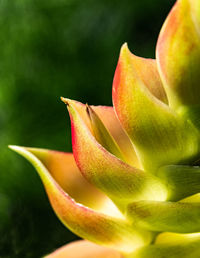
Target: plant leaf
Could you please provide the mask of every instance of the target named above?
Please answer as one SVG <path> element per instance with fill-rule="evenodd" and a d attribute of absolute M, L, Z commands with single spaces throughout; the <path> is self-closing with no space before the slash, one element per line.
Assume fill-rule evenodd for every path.
<path fill-rule="evenodd" d="M 165 187 L 156 177 L 136 168 L 132 167 L 120 160 L 109 152 L 99 144 L 87 128 L 76 109 L 73 101 L 68 100 L 68 109 L 71 117 L 72 139 L 73 152 L 78 167 L 86 179 L 109 196 L 122 210 L 131 200 L 138 199 L 152 199 L 156 198 L 164 200 L 166 196 Z"/>
<path fill-rule="evenodd" d="M 119 147 L 122 154 L 125 158 L 127 163 L 134 166 L 139 168 L 140 166 L 139 162 L 137 157 L 133 146 L 129 138 L 123 129 L 118 119 L 115 114 L 113 107 L 107 106 L 95 106 L 91 105 L 90 107 L 91 107 L 100 119 Z M 73 106 L 74 106 L 87 127 L 94 136 L 94 133 L 92 129 L 91 122 L 86 111 L 86 105 L 82 104 L 81 102 L 75 101 L 73 99 Z M 62 98 L 61 98 L 64 103 L 68 103 L 68 99 Z"/>
<path fill-rule="evenodd" d="M 80 203 L 96 210 L 104 210 L 104 208 L 111 206 L 111 202 L 108 197 L 88 182 L 86 180 L 82 175 L 76 164 L 72 153 L 68 153 L 57 151 L 45 149 L 35 148 L 30 148 L 26 147 L 25 149 L 29 152 L 33 154 L 36 158 L 40 160 L 54 179 L 64 191 L 68 193 L 73 199 Z"/>
<path fill-rule="evenodd" d="M 133 71 L 133 64 L 134 60 L 126 44 L 122 46 L 122 47 L 113 83 L 113 99 L 114 105 L 118 118 L 133 142 L 142 165 L 144 169 L 152 173 L 156 173 L 158 167 L 163 165 L 183 163 L 184 164 L 194 160 L 198 154 L 199 150 L 199 133 L 193 125 L 179 116 L 165 104 L 153 96 L 144 84 L 143 80 L 139 76 L 137 72 Z M 148 81 L 152 81 L 150 77 Z"/>
<path fill-rule="evenodd" d="M 193 239 L 182 242 L 175 242 L 170 238 L 171 242 L 170 243 L 156 244 L 140 248 L 135 252 L 132 254 L 127 256 L 127 258 L 170 258 L 195 258 L 200 257 L 200 237 L 197 238 L 199 239 Z"/>
<path fill-rule="evenodd" d="M 148 58 L 145 58 L 139 57 L 131 53 L 130 57 L 131 61 L 130 66 L 130 71 L 133 75 L 134 76 L 140 78 L 141 82 L 156 98 L 163 102 L 167 104 L 168 102 L 166 94 L 161 81 L 159 73 L 158 73 L 156 60 Z M 127 44 L 125 43 L 122 48 L 127 48 Z M 114 81 L 114 85 L 116 82 L 116 88 L 119 82 L 115 81 Z M 113 95 L 115 95 L 115 86 L 113 89 Z M 118 80 L 117 76 L 114 80 Z"/>
<path fill-rule="evenodd" d="M 186 197 L 200 192 L 200 167 L 198 166 L 194 166 L 172 165 L 168 165 L 170 166 L 166 166 L 159 168 L 157 176 L 160 178 L 167 184 L 168 188 L 168 200 L 172 201 L 176 201 L 182 199 Z"/>
<path fill-rule="evenodd" d="M 111 216 L 101 213 L 82 205 L 71 198 L 58 184 L 51 175 L 47 169 L 39 159 L 32 153 L 27 149 L 23 147 L 15 146 L 10 146 L 10 148 L 18 153 L 27 159 L 36 169 L 43 183 L 49 199 L 52 206 L 56 214 L 63 224 L 69 228 L 73 232 L 79 236 L 95 243 L 110 247 L 123 252 L 130 252 L 140 246 L 151 241 L 151 233 L 131 227 L 131 225 L 123 218 L 125 217 L 120 218 Z"/>
<path fill-rule="evenodd" d="M 86 108 L 91 124 L 93 134 L 98 142 L 107 150 L 111 153 L 117 157 L 122 160 L 125 160 L 121 151 L 119 147 L 114 139 L 105 126 L 99 117 L 93 109 L 88 105 L 87 104 Z"/>
<path fill-rule="evenodd" d="M 178 244 L 179 243 L 183 243 L 190 242 L 194 240 L 200 240 L 200 233 L 185 234 L 175 233 L 167 232 L 163 232 L 158 235 L 155 241 L 155 244 L 170 244 L 174 243 Z"/>
<path fill-rule="evenodd" d="M 200 74 L 199 72 L 200 62 L 200 7 L 199 0 L 178 0 L 169 14 L 163 26 L 159 36 L 156 50 L 156 54 L 158 63 L 158 67 L 168 98 L 170 106 L 176 110 L 182 106 L 199 105 L 199 101 L 200 95 L 199 86 Z"/>
<path fill-rule="evenodd" d="M 95 244 L 88 241 L 82 240 L 78 241 L 76 241 L 68 244 L 58 249 L 52 253 L 44 257 L 47 258 L 68 258 L 66 257 L 73 258 L 123 258 L 122 253 L 121 255 L 118 251 L 103 247 Z"/>
<path fill-rule="evenodd" d="M 193 198 L 185 199 L 180 202 L 170 202 L 148 201 L 141 201 L 130 204 L 128 208 L 128 216 L 134 220 L 135 224 L 137 219 L 138 225 L 149 230 L 161 232 L 164 231 L 168 232 L 183 233 L 191 233 L 200 232 L 200 199 L 198 195 L 198 200 Z"/>

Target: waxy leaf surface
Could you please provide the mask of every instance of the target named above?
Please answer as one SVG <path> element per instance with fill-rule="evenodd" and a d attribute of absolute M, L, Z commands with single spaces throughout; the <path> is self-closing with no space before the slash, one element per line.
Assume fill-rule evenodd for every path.
<path fill-rule="evenodd" d="M 197 240 L 189 241 L 181 243 L 175 243 L 157 244 L 144 247 L 139 249 L 131 255 L 126 257 L 129 258 L 170 258 L 195 258 L 200 257 L 200 239 Z"/>
<path fill-rule="evenodd" d="M 200 200 L 199 195 L 194 198 L 193 196 L 183 200 L 179 202 L 169 202 L 147 201 L 142 201 L 133 203 L 129 205 L 128 210 L 128 215 L 134 219 L 134 224 L 138 218 L 138 225 L 139 225 L 149 230 L 161 232 L 164 231 L 168 232 L 183 233 L 191 233 L 200 232 Z"/>
<path fill-rule="evenodd" d="M 78 203 L 69 196 L 58 184 L 51 175 L 43 163 L 28 149 L 24 147 L 14 146 L 10 146 L 11 150 L 12 149 L 27 159 L 36 169 L 43 183 L 49 199 L 52 206 L 55 212 L 64 225 L 68 227 L 74 233 L 81 237 L 104 246 L 109 246 L 123 252 L 130 252 L 146 243 L 147 245 L 151 240 L 151 233 L 131 227 L 131 225 L 122 217 L 120 218 L 112 216 L 109 216 L 101 212 L 98 212 L 83 205 Z"/>
<path fill-rule="evenodd" d="M 116 143 L 119 147 L 121 152 L 127 163 L 134 166 L 139 167 L 140 165 L 133 146 L 129 138 L 123 129 L 118 119 L 115 114 L 113 107 L 107 106 L 95 106 L 91 105 L 90 107 L 94 110 L 97 115 L 110 134 L 116 142 Z M 96 137 L 92 128 L 91 121 L 89 118 L 87 111 L 87 105 L 85 105 L 80 102 L 73 100 L 73 105 L 76 110 L 93 136 Z M 70 100 L 63 98 L 61 98 L 64 103 L 66 103 Z"/>
<path fill-rule="evenodd" d="M 58 249 L 54 252 L 53 253 L 46 256 L 44 257 L 47 258 L 123 258 L 122 253 L 121 255 L 118 251 L 103 247 L 95 244 L 88 241 L 80 240 L 81 241 L 76 241 L 66 245 Z"/>
<path fill-rule="evenodd" d="M 72 153 L 67 153 L 63 152 L 44 149 L 34 148 L 26 148 L 26 150 L 30 152 L 38 158 L 47 169 L 48 171 L 54 179 L 60 186 L 67 193 L 74 199 L 78 202 L 87 206 L 91 208 L 101 209 L 103 205 L 110 200 L 101 192 L 96 188 L 86 181 L 79 170 L 76 164 Z"/>
<path fill-rule="evenodd" d="M 87 105 L 86 109 L 90 120 L 93 133 L 93 134 L 98 142 L 107 150 L 114 155 L 120 159 L 125 160 L 121 151 L 119 147 L 112 136 L 107 129 L 95 111 L 91 107 Z"/>
<path fill-rule="evenodd" d="M 138 156 L 145 170 L 155 174 L 158 167 L 163 165 L 180 163 L 184 164 L 192 160 L 197 156 L 199 149 L 198 143 L 199 139 L 199 134 L 194 126 L 180 117 L 165 104 L 152 95 L 144 83 L 140 75 L 133 68 L 134 59 L 126 44 L 122 46 L 122 47 L 113 83 L 113 101 L 116 112 L 121 123 L 134 143 Z M 153 80 L 149 77 L 149 81 Z"/>
<path fill-rule="evenodd" d="M 200 91 L 199 92 L 200 70 L 200 7 L 199 0 L 178 0 L 172 9 L 163 26 L 158 39 L 156 54 L 158 62 L 158 66 L 165 90 L 166 90 L 170 106 L 177 110 L 182 106 L 199 105 Z"/>
<path fill-rule="evenodd" d="M 68 108 L 71 118 L 72 138 L 73 152 L 77 165 L 84 176 L 87 180 L 107 194 L 122 210 L 132 199 L 158 199 L 165 199 L 166 195 L 165 187 L 156 177 L 136 168 L 132 167 L 120 160 L 109 152 L 99 144 L 87 128 L 76 109 L 72 101 L 68 99 Z"/>
<path fill-rule="evenodd" d="M 168 200 L 175 201 L 182 199 L 186 197 L 200 192 L 200 167 L 198 166 L 193 166 L 173 165 L 168 165 L 170 166 L 166 166 L 159 168 L 157 176 L 160 178 L 167 184 L 168 188 Z"/>

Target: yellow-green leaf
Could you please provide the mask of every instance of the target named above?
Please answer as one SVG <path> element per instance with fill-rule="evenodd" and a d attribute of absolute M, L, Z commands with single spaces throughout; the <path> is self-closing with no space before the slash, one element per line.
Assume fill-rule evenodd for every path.
<path fill-rule="evenodd" d="M 200 91 L 199 92 L 200 70 L 200 7 L 199 0 L 178 0 L 168 16 L 163 26 L 159 36 L 156 50 L 156 54 L 158 62 L 158 67 L 168 98 L 170 106 L 176 110 L 182 106 L 199 105 Z"/>
<path fill-rule="evenodd" d="M 133 142 L 144 169 L 152 173 L 156 173 L 158 167 L 170 164 L 186 164 L 191 161 L 195 160 L 199 152 L 199 134 L 196 128 L 189 122 L 178 115 L 165 104 L 152 95 L 137 72 L 133 70 L 133 64 L 134 60 L 126 45 L 123 45 L 121 51 L 115 75 L 113 86 L 113 99 L 114 105 L 118 118 Z M 150 77 L 148 81 L 152 81 Z"/>
<path fill-rule="evenodd" d="M 85 178 L 94 185 L 105 193 L 122 209 L 130 202 L 137 199 L 155 199 L 164 200 L 166 197 L 166 192 L 165 185 L 160 182 L 156 177 L 141 170 L 131 166 L 122 161 L 106 150 L 103 146 L 98 143 L 87 127 L 77 111 L 73 101 L 68 100 L 68 109 L 71 117 L 72 139 L 73 152 L 77 165 Z"/>
<path fill-rule="evenodd" d="M 54 179 L 43 163 L 28 149 L 24 147 L 14 146 L 10 146 L 10 148 L 27 159 L 36 169 L 43 183 L 49 199 L 54 211 L 63 224 L 76 234 L 81 237 L 101 245 L 111 247 L 117 250 L 128 253 L 143 245 L 150 242 L 152 237 L 150 233 L 144 230 L 133 228 L 128 221 L 126 221 L 124 217 L 110 216 L 101 212 L 96 211 L 85 206 L 77 202 L 68 195 Z"/>

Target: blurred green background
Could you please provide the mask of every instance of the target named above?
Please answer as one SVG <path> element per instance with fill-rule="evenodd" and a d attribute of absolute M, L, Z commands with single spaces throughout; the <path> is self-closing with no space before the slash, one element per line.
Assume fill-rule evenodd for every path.
<path fill-rule="evenodd" d="M 0 0 L 0 156 L 0 257 L 39 257 L 52 251 L 66 243 L 77 238 L 64 227 L 54 214 L 50 206 L 39 178 L 33 168 L 22 158 L 9 150 L 6 145 L 10 144 L 48 148 L 67 151 L 71 151 L 70 128 L 66 107 L 60 100 L 60 95 L 92 104 L 100 104 L 111 105 L 111 89 L 113 76 L 122 42 L 128 42 L 130 49 L 137 55 L 147 57 L 154 57 L 154 51 L 159 30 L 166 16 L 175 0 L 122 0 L 95 0 Z"/>

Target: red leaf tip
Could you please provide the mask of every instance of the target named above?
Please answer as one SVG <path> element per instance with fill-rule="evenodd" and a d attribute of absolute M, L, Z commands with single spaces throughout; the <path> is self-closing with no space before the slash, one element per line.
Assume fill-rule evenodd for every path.
<path fill-rule="evenodd" d="M 60 97 L 61 101 L 64 102 L 68 107 L 69 105 L 69 99 L 62 97 Z"/>

